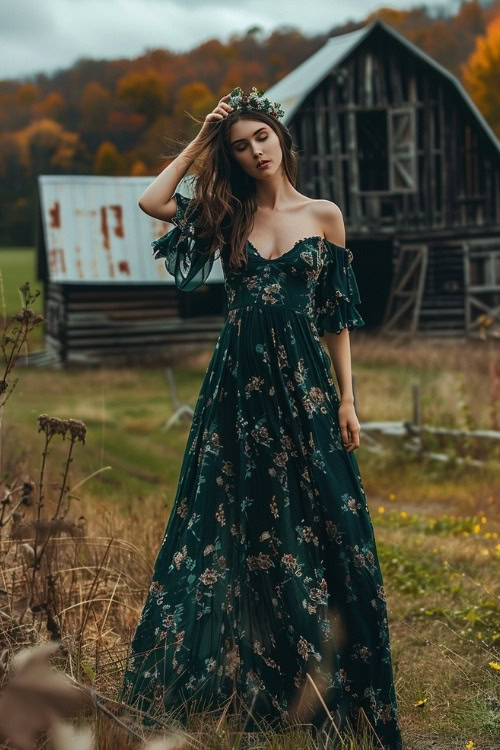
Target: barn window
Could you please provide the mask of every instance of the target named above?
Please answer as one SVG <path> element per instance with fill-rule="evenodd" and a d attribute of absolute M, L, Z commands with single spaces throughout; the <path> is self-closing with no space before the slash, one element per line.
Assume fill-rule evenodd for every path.
<path fill-rule="evenodd" d="M 386 110 L 372 110 L 358 111 L 356 115 L 356 128 L 359 165 L 359 186 L 362 191 L 389 190 L 388 153 L 388 143 L 387 114 Z"/>

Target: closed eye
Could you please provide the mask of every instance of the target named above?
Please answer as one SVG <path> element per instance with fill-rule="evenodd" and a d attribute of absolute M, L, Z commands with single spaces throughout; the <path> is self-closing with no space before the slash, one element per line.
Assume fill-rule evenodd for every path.
<path fill-rule="evenodd" d="M 241 148 L 237 146 L 236 149 L 238 151 L 243 151 L 246 146 L 246 144 L 243 144 L 243 147 Z M 261 138 L 257 139 L 258 141 L 262 141 L 266 140 L 268 136 L 267 135 Z"/>

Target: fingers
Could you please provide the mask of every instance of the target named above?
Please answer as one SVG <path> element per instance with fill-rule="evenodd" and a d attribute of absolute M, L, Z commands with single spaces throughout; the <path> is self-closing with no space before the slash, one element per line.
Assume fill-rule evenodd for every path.
<path fill-rule="evenodd" d="M 207 117 L 211 119 L 221 120 L 225 117 L 231 112 L 232 112 L 234 108 L 226 102 L 223 102 L 222 99 L 214 109 Z"/>
<path fill-rule="evenodd" d="M 341 435 L 344 446 L 348 452 L 350 452 L 358 448 L 360 444 L 360 427 L 350 429 L 346 423 L 340 425 Z"/>
<path fill-rule="evenodd" d="M 217 105 L 212 112 L 208 113 L 204 121 L 210 123 L 219 121 L 225 118 L 234 109 L 226 100 L 230 98 L 231 94 L 228 93 L 222 97 Z"/>

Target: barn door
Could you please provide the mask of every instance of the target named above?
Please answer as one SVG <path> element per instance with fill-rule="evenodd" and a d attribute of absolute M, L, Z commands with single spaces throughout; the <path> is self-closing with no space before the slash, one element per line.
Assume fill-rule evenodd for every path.
<path fill-rule="evenodd" d="M 484 324 L 486 328 L 494 324 L 497 330 L 500 322 L 500 240 L 496 238 L 487 238 L 482 240 L 469 240 L 463 242 L 464 252 L 465 306 L 465 325 L 467 333 L 475 332 Z"/>
<path fill-rule="evenodd" d="M 427 267 L 428 257 L 428 246 L 423 244 L 401 246 L 398 251 L 392 284 L 382 325 L 381 332 L 410 333 L 417 332 Z"/>
<path fill-rule="evenodd" d="M 389 139 L 389 168 L 390 190 L 400 192 L 414 192 L 417 188 L 416 152 L 415 111 L 412 107 L 388 109 Z"/>

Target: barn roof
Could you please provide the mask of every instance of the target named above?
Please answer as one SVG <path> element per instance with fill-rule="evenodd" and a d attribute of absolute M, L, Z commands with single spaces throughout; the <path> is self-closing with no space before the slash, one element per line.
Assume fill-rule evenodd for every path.
<path fill-rule="evenodd" d="M 130 284 L 156 282 L 175 283 L 174 278 L 166 271 L 164 259 L 154 260 L 150 242 L 166 233 L 174 225 L 149 216 L 139 209 L 138 202 L 141 195 L 154 179 L 154 176 L 129 177 L 125 176 L 61 175 L 38 175 L 38 188 L 41 231 L 38 237 L 38 260 L 39 278 L 57 283 L 101 283 Z M 208 282 L 223 282 L 223 273 L 219 258 L 216 258 Z M 175 190 L 191 196 L 191 186 L 185 176 Z"/>
<path fill-rule="evenodd" d="M 315 89 L 328 73 L 341 64 L 361 43 L 378 28 L 383 30 L 407 48 L 411 52 L 433 68 L 453 85 L 496 150 L 500 153 L 500 141 L 458 79 L 448 70 L 384 21 L 377 20 L 357 30 L 329 38 L 323 46 L 282 79 L 265 91 L 265 96 L 280 103 L 285 113 L 282 122 L 288 124 L 309 93 Z"/>

